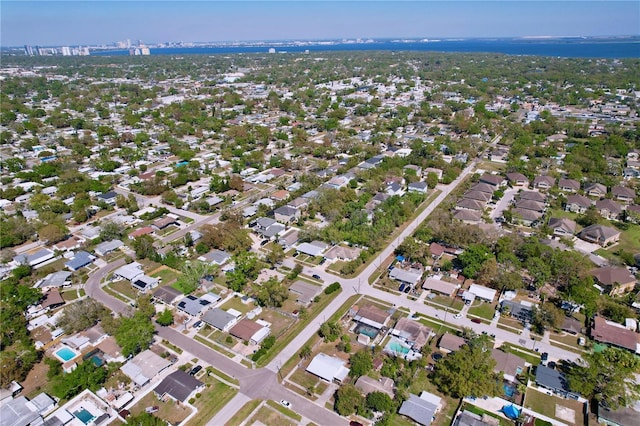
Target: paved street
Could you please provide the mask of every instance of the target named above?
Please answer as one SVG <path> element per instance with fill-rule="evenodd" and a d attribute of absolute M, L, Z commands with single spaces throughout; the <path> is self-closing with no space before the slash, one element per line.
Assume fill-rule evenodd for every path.
<path fill-rule="evenodd" d="M 283 379 L 278 376 L 279 368 L 290 358 L 316 333 L 320 326 L 343 305 L 350 296 L 357 294 L 369 295 L 433 318 L 442 319 L 457 326 L 469 327 L 477 333 L 487 332 L 495 335 L 496 340 L 521 345 L 524 336 L 489 325 L 474 323 L 464 317 L 456 319 L 450 314 L 425 304 L 421 301 L 408 300 L 405 295 L 390 294 L 369 285 L 368 279 L 382 263 L 406 237 L 412 234 L 428 216 L 474 169 L 477 163 L 477 159 L 461 172 L 458 178 L 449 185 L 441 186 L 441 193 L 391 242 L 369 264 L 357 277 L 346 279 L 332 274 L 317 266 L 303 268 L 306 275 L 318 274 L 326 285 L 336 281 L 341 284 L 343 291 L 263 369 L 249 369 L 227 357 L 170 328 L 157 327 L 158 335 L 196 357 L 240 381 L 240 393 L 234 398 L 210 421 L 209 425 L 224 424 L 250 399 L 269 399 L 276 400 L 285 399 L 291 402 L 294 410 L 317 424 L 346 424 L 347 420 L 333 412 L 287 389 L 279 383 Z M 86 283 L 86 290 L 88 295 L 100 301 L 115 312 L 126 312 L 130 309 L 126 304 L 104 292 L 100 286 L 100 281 L 112 271 L 124 263 L 124 259 L 119 259 L 94 273 Z M 544 342 L 534 342 L 540 351 L 549 352 L 551 359 L 577 359 L 577 354 L 552 346 Z M 167 237 L 167 241 L 175 239 L 189 231 L 216 220 L 218 215 L 204 217 L 180 231 Z M 284 264 L 293 264 L 293 260 L 287 259 Z"/>

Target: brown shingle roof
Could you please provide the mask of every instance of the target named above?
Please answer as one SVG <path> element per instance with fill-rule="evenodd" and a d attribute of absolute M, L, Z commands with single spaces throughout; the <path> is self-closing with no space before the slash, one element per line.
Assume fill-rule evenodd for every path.
<path fill-rule="evenodd" d="M 245 341 L 249 341 L 254 334 L 262 328 L 262 326 L 253 321 L 245 318 L 241 320 L 234 326 L 228 332 L 235 337 Z"/>
<path fill-rule="evenodd" d="M 638 346 L 639 340 L 638 338 L 640 335 L 630 330 L 612 325 L 608 324 L 603 317 L 596 316 L 594 319 L 594 323 L 591 332 L 592 337 L 598 342 L 607 343 L 636 352 Z"/>
<path fill-rule="evenodd" d="M 609 286 L 617 284 L 625 284 L 631 282 L 635 282 L 635 278 L 626 268 L 622 267 L 604 267 L 593 270 L 591 273 L 598 281 L 604 285 Z"/>
<path fill-rule="evenodd" d="M 370 306 L 366 306 L 359 309 L 357 315 L 375 322 L 382 324 L 386 322 L 390 315 L 389 313 L 375 306 L 371 305 Z"/>

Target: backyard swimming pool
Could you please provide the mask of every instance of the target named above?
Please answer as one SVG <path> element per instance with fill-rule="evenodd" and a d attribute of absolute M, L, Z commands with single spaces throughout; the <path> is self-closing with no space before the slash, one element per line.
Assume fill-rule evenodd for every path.
<path fill-rule="evenodd" d="M 54 354 L 57 358 L 63 362 L 68 362 L 80 354 L 78 353 L 72 349 L 66 346 L 63 346 L 63 347 L 57 350 Z"/>
<path fill-rule="evenodd" d="M 371 338 L 371 339 L 375 339 L 378 333 L 378 330 L 372 327 L 365 325 L 360 324 L 362 325 L 359 325 L 356 331 L 357 333 L 365 335 Z"/>
<path fill-rule="evenodd" d="M 409 353 L 410 349 L 404 346 L 400 343 L 396 341 L 393 341 L 388 344 L 388 348 L 392 351 L 396 353 L 400 353 L 405 354 Z"/>
<path fill-rule="evenodd" d="M 92 422 L 95 418 L 89 411 L 84 408 L 80 408 L 82 409 L 78 410 L 73 413 L 75 417 L 82 421 L 84 424 L 88 424 Z"/>

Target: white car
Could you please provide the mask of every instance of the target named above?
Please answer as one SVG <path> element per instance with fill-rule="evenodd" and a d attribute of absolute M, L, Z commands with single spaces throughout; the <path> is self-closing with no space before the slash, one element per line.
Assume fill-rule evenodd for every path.
<path fill-rule="evenodd" d="M 291 403 L 285 400 L 281 400 L 280 403 L 283 406 L 287 408 L 291 408 Z"/>
<path fill-rule="evenodd" d="M 462 317 L 462 314 L 458 313 L 459 314 L 455 314 L 454 317 L 456 319 L 458 319 Z"/>

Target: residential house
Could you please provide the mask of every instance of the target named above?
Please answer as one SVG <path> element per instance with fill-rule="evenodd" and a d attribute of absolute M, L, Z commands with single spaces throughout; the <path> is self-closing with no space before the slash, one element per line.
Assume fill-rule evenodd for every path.
<path fill-rule="evenodd" d="M 289 288 L 289 290 L 296 295 L 296 302 L 306 306 L 310 305 L 314 298 L 319 295 L 322 290 L 322 287 L 304 281 L 298 280 L 292 284 Z"/>
<path fill-rule="evenodd" d="M 86 240 L 81 237 L 73 236 L 64 240 L 59 242 L 52 246 L 53 250 L 65 251 L 65 252 L 74 250 L 80 248 L 84 244 Z"/>
<path fill-rule="evenodd" d="M 102 242 L 95 247 L 94 252 L 98 255 L 103 257 L 125 245 L 121 240 L 112 240 L 110 241 Z"/>
<path fill-rule="evenodd" d="M 143 275 L 144 273 L 142 269 L 142 265 L 136 262 L 132 262 L 134 263 L 124 265 L 115 270 L 113 274 L 114 279 L 124 279 L 130 281 L 132 281 L 138 277 Z"/>
<path fill-rule="evenodd" d="M 291 229 L 283 235 L 278 238 L 278 243 L 282 245 L 286 251 L 291 248 L 299 241 L 299 231 L 296 229 Z"/>
<path fill-rule="evenodd" d="M 486 287 L 476 284 L 471 284 L 468 291 L 473 294 L 480 299 L 484 300 L 490 303 L 494 300 L 497 293 L 497 290 Z"/>
<path fill-rule="evenodd" d="M 441 338 L 438 344 L 438 348 L 443 352 L 448 353 L 457 351 L 461 347 L 467 343 L 463 338 L 447 332 L 446 331 Z"/>
<path fill-rule="evenodd" d="M 238 320 L 238 317 L 233 313 L 231 313 L 219 308 L 214 308 L 205 313 L 202 319 L 204 322 L 218 329 L 226 332 L 230 330 L 234 326 Z"/>
<path fill-rule="evenodd" d="M 522 358 L 516 355 L 493 348 L 492 351 L 492 358 L 497 362 L 494 368 L 494 372 L 498 373 L 502 372 L 504 379 L 512 383 L 516 381 L 516 377 L 524 371 L 526 361 Z"/>
<path fill-rule="evenodd" d="M 158 278 L 151 277 L 144 275 L 140 275 L 131 281 L 132 286 L 141 292 L 145 293 L 157 287 L 159 282 Z"/>
<path fill-rule="evenodd" d="M 65 304 L 65 300 L 62 297 L 60 293 L 57 289 L 51 289 L 45 293 L 43 299 L 40 303 L 40 307 L 45 310 L 52 310 L 57 308 Z"/>
<path fill-rule="evenodd" d="M 177 227 L 178 223 L 177 221 L 174 217 L 168 216 L 166 216 L 166 217 L 155 220 L 151 226 L 157 230 L 162 230 L 166 228 L 171 225 L 176 225 Z"/>
<path fill-rule="evenodd" d="M 147 349 L 141 352 L 124 364 L 120 369 L 123 373 L 131 379 L 138 387 L 142 387 L 158 374 L 171 365 L 170 361 L 158 355 L 152 351 Z"/>
<path fill-rule="evenodd" d="M 621 426 L 636 425 L 640 424 L 640 411 L 638 411 L 637 405 L 630 407 L 623 407 L 613 410 L 598 403 L 597 410 L 597 419 L 599 424 L 610 426 Z"/>
<path fill-rule="evenodd" d="M 551 176 L 545 175 L 543 176 L 537 176 L 534 180 L 533 184 L 533 188 L 541 190 L 548 190 L 552 188 L 555 184 L 555 178 Z"/>
<path fill-rule="evenodd" d="M 442 294 L 448 296 L 452 296 L 460 288 L 459 284 L 450 283 L 434 277 L 429 277 L 425 279 L 422 288 L 431 292 L 436 293 Z"/>
<path fill-rule="evenodd" d="M 389 278 L 396 280 L 403 284 L 411 286 L 416 286 L 422 277 L 423 271 L 422 269 L 415 268 L 393 267 L 389 272 Z"/>
<path fill-rule="evenodd" d="M 296 248 L 297 251 L 306 255 L 315 257 L 318 256 L 322 256 L 327 249 L 329 244 L 319 241 L 313 241 L 310 243 L 305 243 L 299 244 Z"/>
<path fill-rule="evenodd" d="M 211 301 L 203 297 L 197 297 L 193 295 L 188 295 L 177 303 L 177 308 L 180 310 L 194 317 L 200 316 L 203 312 L 211 307 Z"/>
<path fill-rule="evenodd" d="M 422 167 L 416 165 L 410 164 L 403 167 L 403 170 L 412 170 L 418 178 L 421 178 L 422 176 Z"/>
<path fill-rule="evenodd" d="M 274 216 L 276 221 L 287 224 L 296 221 L 301 215 L 299 210 L 288 205 L 284 205 L 274 210 Z"/>
<path fill-rule="evenodd" d="M 584 228 L 578 235 L 578 237 L 586 241 L 598 244 L 604 247 L 605 246 L 612 244 L 618 241 L 620 236 L 620 232 L 614 228 L 598 224 L 594 224 Z"/>
<path fill-rule="evenodd" d="M 577 225 L 575 221 L 567 218 L 550 218 L 548 224 L 549 228 L 553 231 L 553 235 L 560 237 L 572 237 L 575 231 Z"/>
<path fill-rule="evenodd" d="M 469 224 L 478 224 L 483 222 L 482 213 L 481 211 L 463 210 L 459 210 L 454 213 L 453 218 L 464 223 Z"/>
<path fill-rule="evenodd" d="M 113 191 L 110 191 L 105 193 L 97 195 L 96 198 L 100 201 L 104 202 L 110 205 L 115 205 L 116 201 L 117 194 Z"/>
<path fill-rule="evenodd" d="M 290 195 L 288 191 L 281 189 L 283 190 L 277 190 L 273 192 L 270 196 L 270 198 L 277 202 L 279 202 L 284 201 L 288 199 Z"/>
<path fill-rule="evenodd" d="M 76 271 L 86 266 L 90 265 L 96 258 L 96 257 L 84 251 L 78 251 L 71 260 L 65 263 L 65 266 L 72 271 Z"/>
<path fill-rule="evenodd" d="M 529 180 L 522 174 L 517 172 L 513 172 L 511 173 L 507 173 L 506 176 L 507 180 L 511 186 L 516 187 L 528 187 L 529 183 Z"/>
<path fill-rule="evenodd" d="M 71 285 L 71 280 L 69 279 L 73 273 L 66 271 L 59 271 L 52 273 L 48 274 L 45 278 L 37 282 L 34 286 L 36 288 L 44 289 L 65 287 Z"/>
<path fill-rule="evenodd" d="M 493 188 L 494 191 L 500 187 L 504 186 L 508 183 L 502 176 L 486 173 L 479 177 L 479 182 L 489 185 Z"/>
<path fill-rule="evenodd" d="M 622 208 L 619 204 L 612 200 L 608 199 L 602 199 L 595 202 L 595 208 L 601 216 L 607 219 L 612 220 L 618 220 L 621 216 L 622 212 Z"/>
<path fill-rule="evenodd" d="M 635 276 L 630 273 L 629 270 L 623 267 L 618 267 L 606 266 L 592 270 L 591 275 L 595 278 L 598 284 L 611 296 L 618 296 L 633 290 L 637 282 Z"/>
<path fill-rule="evenodd" d="M 630 188 L 621 186 L 614 186 L 611 191 L 614 198 L 617 200 L 626 204 L 632 204 L 636 198 L 636 194 L 634 190 Z"/>
<path fill-rule="evenodd" d="M 365 395 L 374 392 L 379 392 L 386 393 L 389 397 L 394 398 L 394 381 L 387 377 L 382 377 L 379 379 L 375 379 L 365 375 L 359 377 L 355 383 L 355 387 L 361 392 Z"/>
<path fill-rule="evenodd" d="M 208 262 L 220 266 L 224 264 L 231 259 L 231 254 L 225 251 L 215 249 L 202 256 L 198 257 L 198 261 L 199 260 L 203 262 Z"/>
<path fill-rule="evenodd" d="M 580 184 L 577 180 L 571 179 L 561 178 L 559 181 L 558 186 L 560 191 L 566 193 L 575 193 L 580 190 Z"/>
<path fill-rule="evenodd" d="M 640 205 L 632 204 L 634 205 L 629 205 L 626 210 L 625 219 L 627 222 L 636 223 L 636 224 L 640 223 Z"/>
<path fill-rule="evenodd" d="M 391 182 L 386 188 L 385 193 L 391 196 L 400 196 L 404 195 L 405 191 L 403 185 L 400 185 L 402 184 L 395 182 Z"/>
<path fill-rule="evenodd" d="M 560 329 L 570 334 L 575 335 L 582 333 L 582 322 L 572 317 L 565 317 L 561 325 Z"/>
<path fill-rule="evenodd" d="M 486 414 L 480 415 L 464 410 L 456 416 L 451 426 L 499 426 L 499 420 Z"/>
<path fill-rule="evenodd" d="M 159 383 L 154 389 L 154 393 L 158 396 L 159 399 L 163 400 L 167 397 L 183 403 L 187 401 L 192 394 L 199 390 L 204 388 L 204 384 L 191 375 L 184 371 L 180 370 L 176 370 Z"/>
<path fill-rule="evenodd" d="M 424 171 L 424 176 L 428 176 L 429 173 L 433 173 L 437 176 L 438 180 L 438 181 L 442 181 L 443 171 L 442 169 L 434 168 L 425 168 Z"/>
<path fill-rule="evenodd" d="M 153 297 L 157 300 L 167 305 L 173 305 L 176 300 L 181 297 L 183 293 L 169 285 L 157 288 L 153 293 Z"/>
<path fill-rule="evenodd" d="M 426 182 L 413 182 L 408 184 L 408 191 L 411 192 L 415 192 L 424 194 L 427 193 L 428 189 L 427 184 Z"/>
<path fill-rule="evenodd" d="M 233 327 L 229 329 L 229 333 L 233 336 L 243 341 L 248 342 L 253 345 L 259 345 L 270 333 L 269 327 L 258 324 L 258 323 L 245 318 L 236 323 Z"/>
<path fill-rule="evenodd" d="M 483 192 L 487 194 L 492 195 L 494 191 L 495 193 L 495 188 L 493 185 L 481 182 L 479 182 L 475 184 L 468 190 L 471 191 L 476 191 Z"/>
<path fill-rule="evenodd" d="M 332 261 L 337 260 L 347 261 L 348 262 L 356 259 L 360 256 L 361 249 L 352 247 L 347 247 L 339 245 L 335 245 L 324 254 L 324 258 Z"/>
<path fill-rule="evenodd" d="M 410 418 L 419 424 L 425 426 L 429 426 L 442 406 L 441 398 L 433 394 L 423 391 L 420 396 L 409 394 L 409 398 L 403 402 L 398 412 L 400 414 Z"/>
<path fill-rule="evenodd" d="M 517 196 L 518 200 L 524 200 L 531 201 L 544 204 L 546 201 L 546 197 L 544 194 L 537 191 L 531 191 L 523 190 L 525 191 L 520 191 Z"/>
<path fill-rule="evenodd" d="M 507 313 L 511 316 L 517 319 L 523 323 L 530 323 L 533 318 L 533 311 L 534 305 L 529 302 L 521 301 L 523 302 L 518 302 L 510 300 L 503 300 L 501 303 L 501 312 L 505 314 Z"/>
<path fill-rule="evenodd" d="M 364 324 L 377 329 L 380 329 L 387 326 L 388 323 L 391 316 L 389 312 L 383 310 L 373 305 L 361 307 L 353 318 L 354 321 Z"/>
<path fill-rule="evenodd" d="M 155 229 L 151 226 L 145 226 L 131 232 L 127 237 L 131 240 L 135 240 L 135 239 L 144 235 L 149 235 L 154 233 Z"/>
<path fill-rule="evenodd" d="M 486 192 L 482 192 L 477 190 L 471 190 L 464 193 L 462 198 L 467 199 L 476 200 L 485 203 L 491 200 L 492 196 L 492 194 Z"/>
<path fill-rule="evenodd" d="M 528 210 L 540 213 L 544 213 L 546 208 L 545 203 L 532 200 L 524 199 L 521 198 L 516 201 L 515 206 L 517 209 Z"/>
<path fill-rule="evenodd" d="M 404 317 L 399 319 L 393 328 L 391 334 L 401 339 L 411 347 L 414 351 L 419 352 L 433 334 L 431 329 L 414 320 Z"/>
<path fill-rule="evenodd" d="M 14 264 L 19 265 L 25 264 L 30 266 L 34 268 L 38 268 L 51 261 L 55 258 L 55 253 L 49 249 L 45 248 L 31 254 L 21 254 L 14 257 L 13 260 Z"/>
<path fill-rule="evenodd" d="M 461 198 L 457 203 L 455 207 L 456 210 L 468 210 L 473 212 L 477 212 L 481 216 L 484 209 L 486 205 L 484 201 L 477 200 L 473 199 Z"/>
<path fill-rule="evenodd" d="M 586 185 L 584 190 L 586 195 L 593 197 L 596 197 L 601 198 L 606 196 L 607 192 L 607 188 L 605 185 L 598 183 L 591 183 Z"/>
<path fill-rule="evenodd" d="M 577 400 L 577 395 L 571 392 L 566 378 L 563 373 L 543 365 L 539 365 L 536 367 L 535 380 L 536 385 L 563 397 L 572 397 Z"/>
<path fill-rule="evenodd" d="M 349 375 L 349 369 L 345 367 L 346 362 L 339 358 L 330 356 L 323 353 L 320 353 L 315 356 L 306 369 L 307 372 L 319 377 L 327 382 L 335 382 L 340 383 Z"/>
<path fill-rule="evenodd" d="M 569 195 L 566 202 L 565 207 L 565 211 L 568 211 L 576 213 L 584 214 L 587 210 L 592 204 L 592 201 L 588 198 L 582 195 L 573 194 L 575 195 Z"/>
<path fill-rule="evenodd" d="M 621 325 L 614 322 L 608 321 L 599 316 L 595 315 L 590 333 L 592 338 L 597 342 L 614 346 L 619 348 L 626 349 L 636 354 L 640 354 L 640 334 L 628 329 Z"/>

